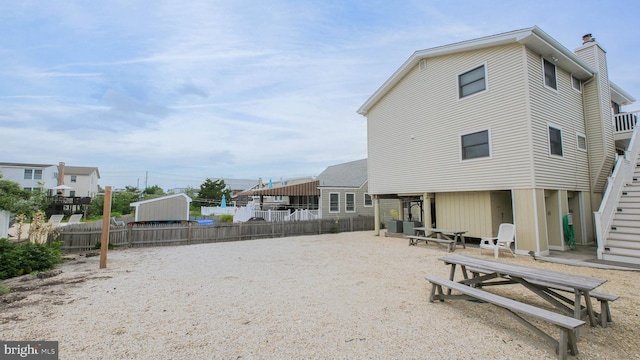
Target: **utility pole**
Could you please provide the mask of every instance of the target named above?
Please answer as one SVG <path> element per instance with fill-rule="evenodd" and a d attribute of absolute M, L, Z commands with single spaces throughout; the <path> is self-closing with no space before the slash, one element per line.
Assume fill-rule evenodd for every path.
<path fill-rule="evenodd" d="M 145 176 L 145 191 L 148 187 L 148 171 L 146 171 Z"/>

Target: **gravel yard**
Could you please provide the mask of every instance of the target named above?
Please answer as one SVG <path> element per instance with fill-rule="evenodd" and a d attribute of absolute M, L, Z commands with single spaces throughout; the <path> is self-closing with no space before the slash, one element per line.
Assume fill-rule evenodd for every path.
<path fill-rule="evenodd" d="M 438 245 L 407 246 L 406 239 L 373 236 L 373 231 L 171 247 L 141 248 L 109 251 L 107 269 L 99 269 L 99 257 L 77 256 L 56 268 L 63 273 L 42 279 L 30 275 L 2 281 L 15 291 L 0 298 L 0 338 L 4 340 L 59 340 L 60 359 L 421 359 L 433 358 L 456 359 L 555 359 L 556 355 L 550 345 L 494 305 L 461 300 L 432 303 L 428 301 L 430 286 L 424 278 L 427 274 L 448 277 L 449 268 L 437 259 L 448 254 Z M 638 272 L 597 269 L 537 261 L 525 255 L 515 259 L 503 254 L 499 260 L 609 280 L 597 290 L 621 296 L 610 305 L 614 323 L 607 328 L 582 327 L 578 344 L 580 353 L 575 359 L 640 359 L 640 306 Z M 493 290 L 522 301 L 543 305 L 534 294 L 519 286 L 508 286 Z M 479 248 L 456 249 L 456 253 L 493 259 L 490 253 L 480 254 Z M 540 324 L 556 338 L 558 332 L 551 325 Z"/>

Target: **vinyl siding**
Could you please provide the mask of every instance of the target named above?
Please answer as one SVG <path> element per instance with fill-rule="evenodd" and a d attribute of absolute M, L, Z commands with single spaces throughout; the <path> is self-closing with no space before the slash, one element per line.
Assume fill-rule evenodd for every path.
<path fill-rule="evenodd" d="M 469 231 L 465 236 L 478 237 L 492 236 L 493 232 L 492 225 L 491 196 L 490 192 L 463 192 L 459 193 L 440 193 L 436 194 L 436 227 L 441 229 L 462 230 Z"/>
<path fill-rule="evenodd" d="M 530 251 L 543 252 L 547 251 L 546 238 L 546 227 L 544 203 L 544 191 L 533 189 L 515 189 L 513 193 L 514 212 L 516 229 L 516 246 L 519 252 L 526 252 Z M 540 249 L 537 244 L 540 240 Z"/>
<path fill-rule="evenodd" d="M 585 127 L 582 103 L 582 95 L 571 88 L 571 74 L 556 66 L 556 75 L 558 87 L 557 92 L 545 87 L 543 76 L 542 59 L 540 55 L 528 50 L 527 55 L 531 115 L 531 127 L 535 174 L 535 187 L 540 188 L 590 190 L 587 152 L 577 150 L 577 143 L 576 132 L 585 133 Z M 561 128 L 563 157 L 561 158 L 550 154 L 549 145 L 548 124 Z M 589 148 L 591 146 L 590 139 L 586 139 Z"/>
<path fill-rule="evenodd" d="M 321 218 L 328 219 L 339 217 L 340 218 L 345 218 L 363 216 L 374 216 L 374 212 L 373 199 L 372 202 L 372 206 L 364 207 L 364 194 L 367 193 L 368 186 L 366 184 L 359 188 L 340 188 L 326 187 L 320 188 L 320 204 Z M 340 211 L 338 212 L 329 212 L 330 193 L 339 193 Z M 346 193 L 355 193 L 355 212 L 346 212 Z"/>
<path fill-rule="evenodd" d="M 528 143 L 528 113 L 522 51 L 523 47 L 519 45 L 510 45 L 460 54 L 427 59 L 426 70 L 420 71 L 418 65 L 368 111 L 368 130 L 369 189 L 372 194 L 396 194 L 459 191 L 496 190 L 532 186 L 529 148 L 522 145 Z M 459 135 L 490 128 L 492 158 L 461 162 Z M 484 63 L 487 69 L 488 91 L 458 100 L 457 75 Z"/>
<path fill-rule="evenodd" d="M 588 64 L 598 70 L 593 80 L 584 87 L 586 135 L 588 136 L 588 146 L 590 158 L 592 189 L 596 192 L 603 192 L 606 185 L 606 180 L 614 163 L 615 143 L 613 137 L 613 127 L 611 123 L 611 103 L 606 53 L 596 44 L 579 48 L 575 53 Z"/>
<path fill-rule="evenodd" d="M 176 220 L 188 220 L 188 203 L 184 197 L 175 197 L 169 199 L 157 201 L 139 205 L 137 221 L 153 221 Z"/>

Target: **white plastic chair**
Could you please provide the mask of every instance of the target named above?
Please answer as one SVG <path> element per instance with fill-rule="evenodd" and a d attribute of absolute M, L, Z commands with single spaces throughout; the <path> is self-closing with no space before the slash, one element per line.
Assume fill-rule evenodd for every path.
<path fill-rule="evenodd" d="M 515 225 L 507 223 L 502 223 L 499 227 L 498 236 L 490 238 L 481 238 L 480 246 L 481 250 L 490 250 L 494 252 L 494 256 L 496 259 L 499 257 L 499 253 L 500 249 L 505 249 L 509 251 L 514 257 L 516 257 L 515 253 L 511 249 L 511 245 L 515 239 Z"/>

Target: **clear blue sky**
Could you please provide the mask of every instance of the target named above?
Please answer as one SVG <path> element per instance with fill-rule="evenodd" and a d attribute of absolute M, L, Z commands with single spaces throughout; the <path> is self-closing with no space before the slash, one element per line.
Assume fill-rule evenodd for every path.
<path fill-rule="evenodd" d="M 206 178 L 283 179 L 317 175 L 329 165 L 366 158 L 366 120 L 355 111 L 414 51 L 537 25 L 571 51 L 581 45 L 582 34 L 591 33 L 607 51 L 611 80 L 640 100 L 640 38 L 637 26 L 640 7 L 637 1 L 354 1 L 271 1 L 160 0 L 64 1 L 0 1 L 0 161 L 97 166 L 101 170 L 101 186 L 143 185 L 148 171 L 148 184 L 165 188 L 199 186 Z M 640 109 L 636 103 L 625 110 Z"/>

